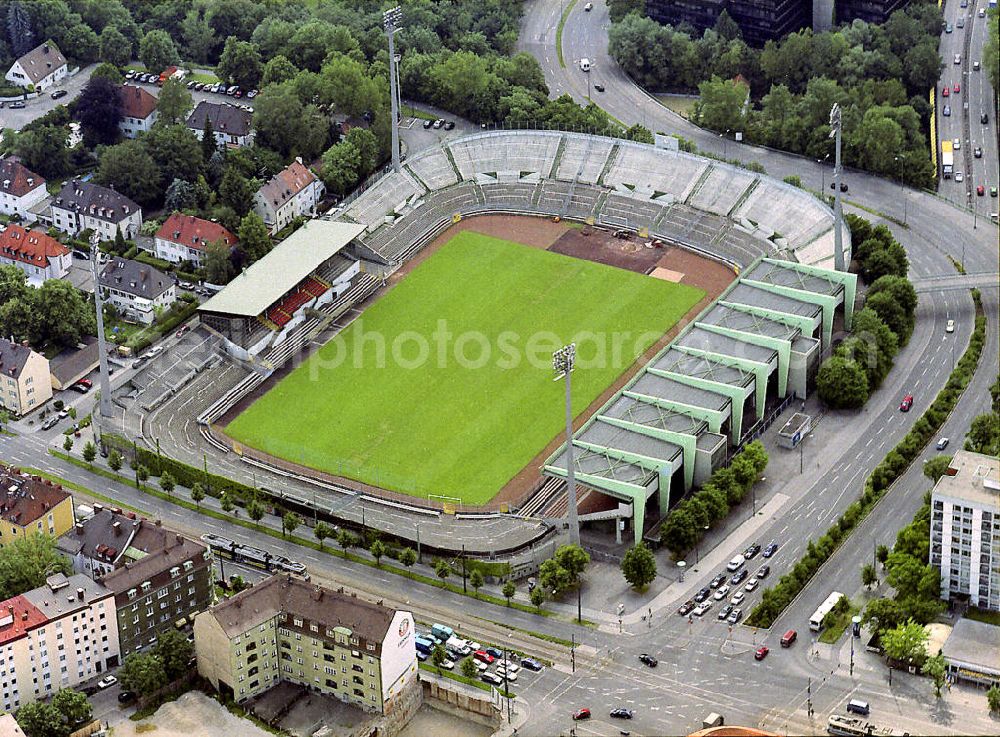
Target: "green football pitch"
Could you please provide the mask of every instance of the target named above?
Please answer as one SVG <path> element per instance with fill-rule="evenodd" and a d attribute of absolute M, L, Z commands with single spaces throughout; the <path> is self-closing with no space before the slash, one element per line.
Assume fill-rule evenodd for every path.
<path fill-rule="evenodd" d="M 466 231 L 455 236 L 340 333 L 229 424 L 227 432 L 240 442 L 309 467 L 415 496 L 444 495 L 475 505 L 486 503 L 564 428 L 564 386 L 552 378 L 551 350 L 577 340 L 577 367 L 573 375 L 573 412 L 577 415 L 703 297 L 702 290 Z"/>

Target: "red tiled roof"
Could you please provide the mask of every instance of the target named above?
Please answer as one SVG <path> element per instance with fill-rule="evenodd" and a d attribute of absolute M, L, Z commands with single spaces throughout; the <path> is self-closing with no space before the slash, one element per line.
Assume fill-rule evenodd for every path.
<path fill-rule="evenodd" d="M 316 180 L 316 176 L 299 161 L 293 161 L 289 166 L 279 172 L 260 188 L 260 195 L 276 209 L 303 190 L 309 185 Z"/>
<path fill-rule="evenodd" d="M 157 105 L 157 98 L 142 88 L 130 85 L 123 85 L 121 93 L 122 105 L 122 114 L 127 117 L 143 120 L 153 113 Z"/>
<path fill-rule="evenodd" d="M 16 260 L 37 267 L 44 268 L 49 266 L 49 258 L 64 256 L 69 253 L 69 249 L 45 233 L 39 231 L 29 230 L 15 224 L 9 224 L 0 234 L 0 259 Z"/>
<path fill-rule="evenodd" d="M 0 465 L 0 518 L 22 527 L 33 524 L 58 505 L 72 496 L 59 485 L 36 476 L 28 476 L 14 468 Z"/>
<path fill-rule="evenodd" d="M 221 240 L 229 246 L 237 244 L 237 239 L 233 234 L 220 224 L 177 212 L 171 214 L 157 232 L 155 237 L 187 247 L 203 250 L 209 244 Z"/>
<path fill-rule="evenodd" d="M 11 194 L 17 197 L 22 197 L 38 187 L 44 187 L 45 179 L 24 166 L 17 157 L 8 157 L 0 160 L 0 191 Z"/>
<path fill-rule="evenodd" d="M 0 646 L 5 645 L 26 635 L 28 631 L 49 621 L 47 615 L 36 607 L 21 594 L 0 603 Z"/>

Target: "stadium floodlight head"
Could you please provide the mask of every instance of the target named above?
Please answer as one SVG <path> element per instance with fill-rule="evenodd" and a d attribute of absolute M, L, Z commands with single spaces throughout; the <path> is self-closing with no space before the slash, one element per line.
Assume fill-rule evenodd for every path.
<path fill-rule="evenodd" d="M 399 27 L 399 23 L 402 16 L 402 9 L 400 6 L 396 6 L 385 11 L 383 15 L 385 29 L 388 31 L 394 30 Z"/>
<path fill-rule="evenodd" d="M 573 370 L 575 363 L 576 350 L 575 343 L 571 343 L 561 348 L 560 348 L 553 353 L 553 368 L 557 378 L 561 378 Z"/>

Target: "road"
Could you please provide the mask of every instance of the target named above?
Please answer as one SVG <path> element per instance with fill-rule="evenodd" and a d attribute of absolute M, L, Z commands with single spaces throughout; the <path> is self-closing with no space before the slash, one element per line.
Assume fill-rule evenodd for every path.
<path fill-rule="evenodd" d="M 82 68 L 77 74 L 63 79 L 58 85 L 48 89 L 38 97 L 25 100 L 25 107 L 20 109 L 11 109 L 9 101 L 0 110 L 0 129 L 5 128 L 19 130 L 32 120 L 43 115 L 58 106 L 67 104 L 77 96 L 89 79 L 97 65 L 93 64 Z M 57 90 L 65 90 L 68 94 L 58 99 L 52 99 L 51 93 Z"/>
<path fill-rule="evenodd" d="M 944 5 L 944 18 L 953 30 L 950 34 L 942 30 L 940 48 L 944 64 L 936 99 L 936 117 L 939 134 L 938 151 L 942 140 L 958 141 L 962 147 L 955 151 L 954 178 L 940 181 L 939 194 L 956 204 L 976 208 L 981 218 L 998 211 L 997 200 L 989 196 L 990 187 L 999 186 L 996 113 L 994 90 L 981 64 L 979 70 L 974 70 L 974 63 L 982 61 L 982 53 L 987 37 L 987 18 L 979 17 L 978 10 L 987 8 L 987 0 L 961 0 L 969 5 L 963 9 L 960 2 L 949 2 Z M 973 151 L 978 147 L 983 149 L 982 158 L 976 158 Z M 984 196 L 977 195 L 977 186 L 984 187 Z M 980 121 L 983 113 L 987 114 L 987 123 Z M 951 115 L 944 115 L 946 105 Z M 965 28 L 957 27 L 961 19 Z M 960 63 L 954 63 L 957 54 Z M 961 172 L 963 181 L 958 181 Z M 948 97 L 943 96 L 948 89 Z"/>

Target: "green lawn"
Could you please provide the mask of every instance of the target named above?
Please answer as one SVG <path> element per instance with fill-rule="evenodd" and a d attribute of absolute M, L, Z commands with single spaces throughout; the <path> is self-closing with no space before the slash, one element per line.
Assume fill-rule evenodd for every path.
<path fill-rule="evenodd" d="M 704 296 L 701 290 L 473 233 L 463 231 L 412 272 L 342 333 L 229 424 L 230 435 L 250 446 L 322 470 L 417 496 L 448 495 L 472 504 L 486 503 L 563 428 L 563 384 L 552 380 L 551 350 L 564 342 L 578 340 L 578 365 L 573 377 L 575 414 L 580 412 Z M 602 360 L 595 346 L 607 346 Z M 455 358 L 462 349 L 468 361 Z"/>

